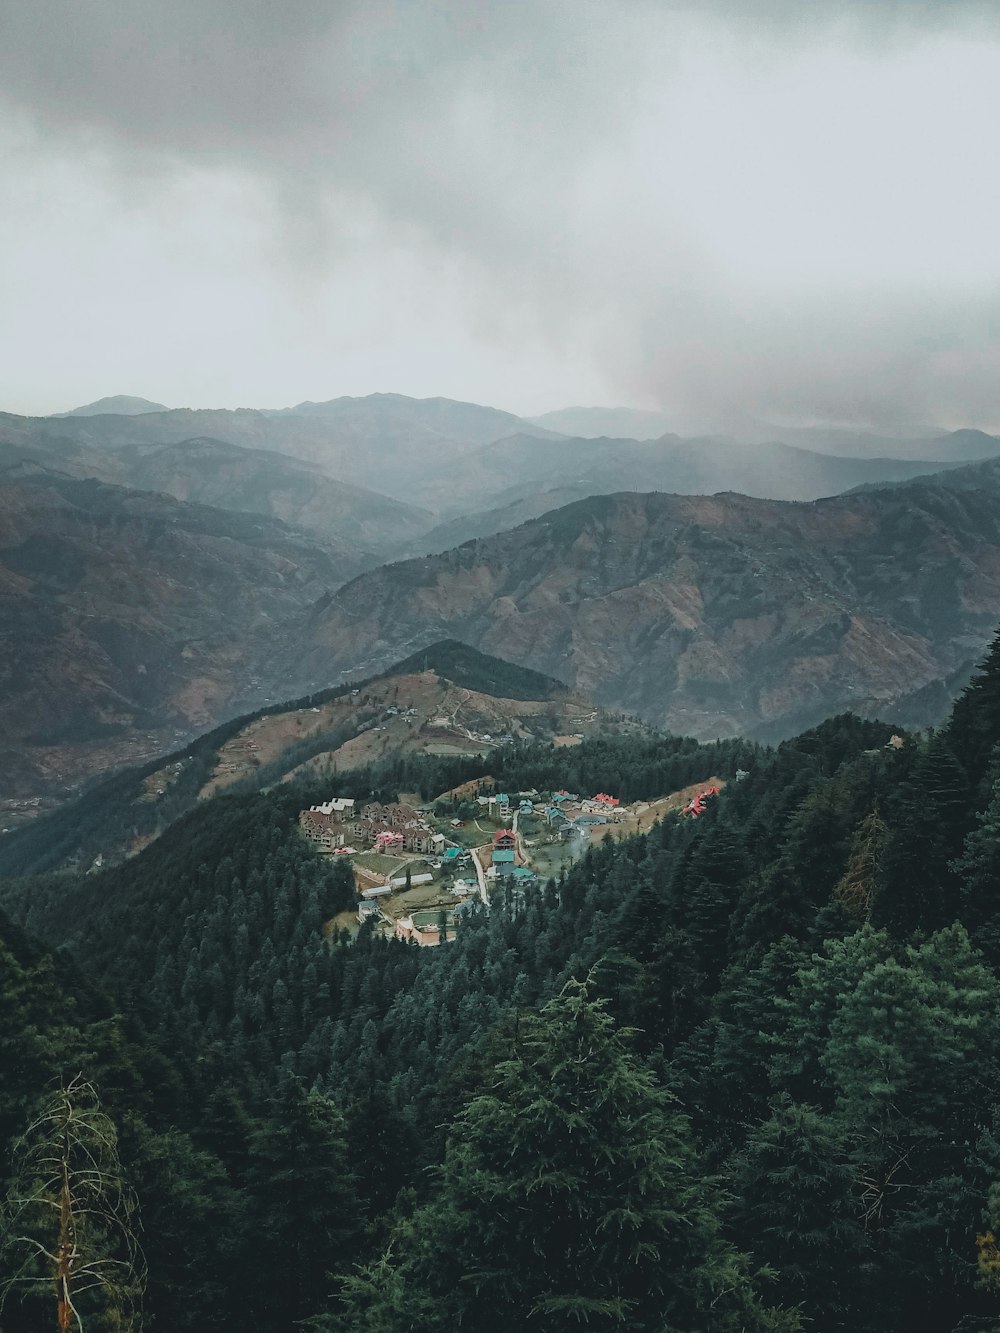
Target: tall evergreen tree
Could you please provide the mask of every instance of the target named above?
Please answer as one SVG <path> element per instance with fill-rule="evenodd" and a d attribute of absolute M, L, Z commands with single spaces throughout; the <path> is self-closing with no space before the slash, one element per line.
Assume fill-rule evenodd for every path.
<path fill-rule="evenodd" d="M 1000 631 L 992 641 L 983 660 L 978 666 L 977 673 L 955 702 L 946 731 L 949 742 L 959 756 L 973 783 L 980 783 L 986 775 L 993 747 L 1000 742 Z"/>
<path fill-rule="evenodd" d="M 584 985 L 573 981 L 535 1017 L 522 1021 L 510 1058 L 500 1063 L 488 1090 L 470 1100 L 452 1127 L 435 1197 L 399 1222 L 383 1260 L 348 1281 L 343 1327 L 379 1333 L 433 1333 L 459 1329 L 487 1333 L 559 1333 L 578 1325 L 598 1333 L 794 1329 L 798 1321 L 761 1308 L 741 1258 L 720 1236 L 719 1200 L 699 1170 L 685 1119 L 628 1050 L 602 1003 L 591 1000 Z"/>

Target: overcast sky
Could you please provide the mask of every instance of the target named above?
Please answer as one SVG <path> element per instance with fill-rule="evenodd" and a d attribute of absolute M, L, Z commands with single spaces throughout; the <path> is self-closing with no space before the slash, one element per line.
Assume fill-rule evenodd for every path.
<path fill-rule="evenodd" d="M 178 406 L 268 406 L 383 390 L 471 399 L 530 414 L 570 403 L 625 403 L 668 410 L 688 424 L 759 418 L 787 423 L 834 423 L 903 431 L 932 423 L 1000 428 L 1000 3 L 912 0 L 464 0 L 450 3 L 415 0 L 6 0 L 0 19 L 0 409 L 57 412 L 108 393 L 135 393 Z"/>

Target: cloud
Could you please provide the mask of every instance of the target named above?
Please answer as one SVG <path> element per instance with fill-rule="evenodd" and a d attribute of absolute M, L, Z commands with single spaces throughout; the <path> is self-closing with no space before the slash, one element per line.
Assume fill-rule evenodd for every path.
<path fill-rule="evenodd" d="M 688 414 L 765 415 L 903 425 L 932 418 L 1000 425 L 995 356 L 1000 305 L 990 221 L 998 204 L 988 132 L 999 111 L 1000 37 L 995 3 L 863 0 L 804 6 L 797 0 L 687 4 L 656 0 L 507 0 L 248 3 L 244 0 L 15 1 L 0 20 L 0 78 L 43 209 L 59 162 L 77 195 L 105 191 L 114 228 L 129 230 L 133 261 L 162 296 L 164 320 L 180 319 L 171 288 L 186 287 L 186 309 L 196 306 L 198 281 L 231 307 L 228 384 L 236 391 L 239 355 L 265 363 L 267 338 L 241 339 L 240 323 L 269 320 L 283 334 L 273 392 L 293 384 L 285 358 L 297 322 L 345 363 L 353 327 L 366 327 L 362 364 L 373 387 L 396 387 L 410 347 L 426 393 L 441 391 L 421 327 L 434 332 L 442 368 L 460 368 L 477 391 L 514 406 L 549 406 L 564 389 L 579 397 L 625 394 Z M 202 258 L 221 249 L 222 278 L 208 279 Z M 161 217 L 188 201 L 170 240 Z M 379 341 L 389 348 L 378 384 Z"/>

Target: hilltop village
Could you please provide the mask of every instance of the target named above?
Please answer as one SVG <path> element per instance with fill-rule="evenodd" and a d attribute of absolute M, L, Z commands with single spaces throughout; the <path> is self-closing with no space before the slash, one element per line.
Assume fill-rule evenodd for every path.
<path fill-rule="evenodd" d="M 444 794 L 429 804 L 417 806 L 404 800 L 388 804 L 338 797 L 300 811 L 298 822 L 301 832 L 323 856 L 351 858 L 358 897 L 355 911 L 332 923 L 339 928 L 355 928 L 370 921 L 381 933 L 422 946 L 435 946 L 453 938 L 465 913 L 487 908 L 497 893 L 509 904 L 571 864 L 588 846 L 610 834 L 619 836 L 645 830 L 669 811 L 696 819 L 724 785 L 717 777 L 654 801 L 640 801 L 624 807 L 616 796 L 601 791 L 589 797 L 567 791 L 496 792 L 493 778 L 485 777 Z"/>

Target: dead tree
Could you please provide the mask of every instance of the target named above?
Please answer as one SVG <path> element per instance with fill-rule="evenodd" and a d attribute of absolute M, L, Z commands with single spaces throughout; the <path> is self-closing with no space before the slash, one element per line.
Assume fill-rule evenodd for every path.
<path fill-rule="evenodd" d="M 146 1270 L 136 1236 L 137 1220 L 135 1196 L 128 1185 L 119 1159 L 115 1126 L 102 1109 L 95 1087 L 79 1074 L 57 1090 L 14 1146 L 14 1176 L 4 1209 L 2 1245 L 6 1271 L 14 1274 L 0 1284 L 0 1306 L 14 1293 L 42 1297 L 46 1291 L 55 1295 L 56 1328 L 62 1333 L 85 1333 L 84 1317 L 89 1313 L 113 1314 L 120 1329 L 136 1329 Z"/>

